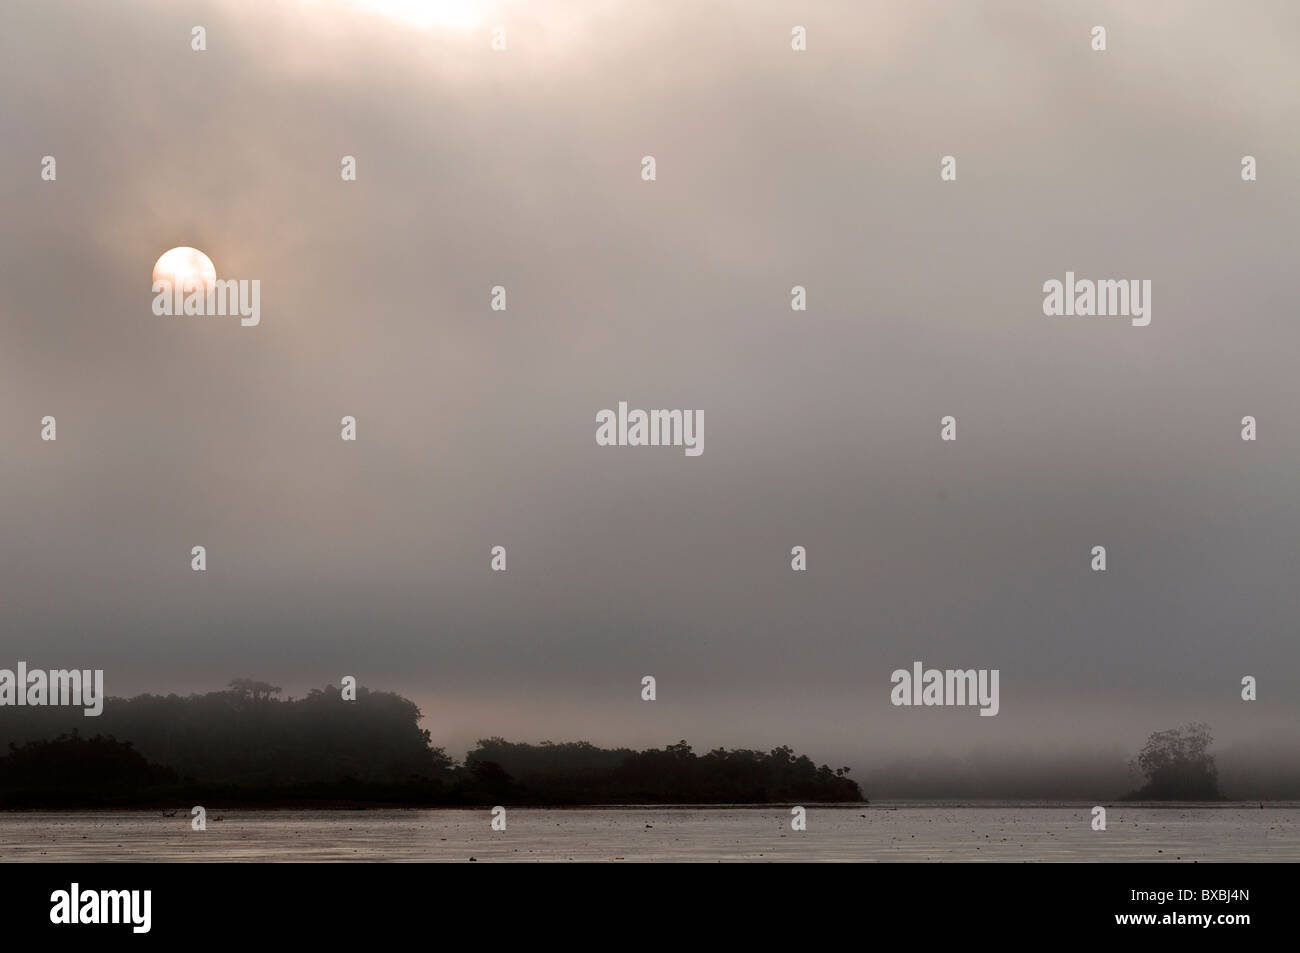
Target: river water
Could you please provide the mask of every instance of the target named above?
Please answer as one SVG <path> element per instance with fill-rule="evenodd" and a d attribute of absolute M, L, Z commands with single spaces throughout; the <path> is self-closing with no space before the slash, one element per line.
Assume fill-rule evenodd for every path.
<path fill-rule="evenodd" d="M 792 831 L 790 806 L 759 806 L 666 808 L 661 806 L 566 809 L 508 808 L 505 831 L 492 831 L 489 810 L 395 809 L 353 811 L 208 809 L 206 831 L 192 831 L 188 810 L 168 817 L 157 811 L 0 813 L 0 861 L 478 861 L 950 861 L 1300 861 L 1300 803 L 1151 806 L 1110 805 L 1106 831 L 1092 831 L 1092 804 L 899 801 L 853 806 L 807 806 L 807 830 Z"/>

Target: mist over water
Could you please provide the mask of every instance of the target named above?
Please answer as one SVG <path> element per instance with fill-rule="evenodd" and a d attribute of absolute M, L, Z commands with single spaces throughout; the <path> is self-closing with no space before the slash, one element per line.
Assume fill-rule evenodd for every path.
<path fill-rule="evenodd" d="M 1300 209 L 1294 100 L 1300 20 L 1292 3 L 1129 4 L 823 2 L 799 9 L 813 46 L 791 55 L 789 5 L 715 1 L 520 4 L 511 14 L 512 51 L 494 60 L 480 34 L 412 26 L 335 5 L 140 2 L 112 7 L 54 0 L 1 6 L 0 318 L 3 664 L 103 668 L 109 695 L 209 691 L 238 676 L 265 678 L 296 694 L 347 675 L 415 700 L 435 743 L 458 755 L 484 736 L 620 745 L 793 746 L 820 763 L 851 766 L 869 796 L 1113 796 L 1135 785 L 1126 767 L 1150 732 L 1197 720 L 1213 726 L 1223 787 L 1294 798 L 1300 790 L 1300 590 L 1294 583 L 1300 514 L 1293 231 Z M 149 270 L 163 250 L 202 247 L 222 277 L 261 280 L 259 325 L 151 315 Z M 1001 671 L 1000 714 L 891 707 L 889 672 L 915 663 Z M 709 425 L 706 453 L 597 446 L 594 414 L 625 399 L 637 407 L 703 408 Z M 1070 271 L 1152 281 L 1152 324 L 1044 316 L 1040 287 Z M 1093 18 L 1119 39 L 1102 59 L 1086 48 Z M 1245 151 L 1261 155 L 1259 182 L 1243 186 L 1236 165 Z M 186 42 L 196 16 L 212 41 L 199 55 Z M 950 188 L 935 173 L 949 151 L 962 170 Z M 509 548 L 509 572 L 489 572 L 489 546 Z M 1243 445 L 1237 421 L 1257 414 L 1261 439 Z M 40 444 L 36 422 L 58 416 L 59 441 Z M 58 155 L 58 182 L 39 182 L 38 159 Z M 494 284 L 509 286 L 509 312 L 487 309 Z M 1088 571 L 1088 549 L 1105 543 L 1108 572 Z M 942 446 L 937 422 L 953 413 L 960 439 Z M 356 445 L 338 440 L 341 415 L 357 417 Z M 637 177 L 644 153 L 660 160 L 653 186 Z M 810 310 L 792 315 L 788 292 L 806 285 Z M 358 180 L 339 182 L 340 156 L 357 156 Z M 789 571 L 793 545 L 808 547 L 808 572 Z M 1259 678 L 1259 701 L 1240 701 L 1242 676 Z M 659 679 L 654 705 L 637 697 L 643 675 Z M 207 572 L 189 571 L 195 544 L 208 548 Z"/>

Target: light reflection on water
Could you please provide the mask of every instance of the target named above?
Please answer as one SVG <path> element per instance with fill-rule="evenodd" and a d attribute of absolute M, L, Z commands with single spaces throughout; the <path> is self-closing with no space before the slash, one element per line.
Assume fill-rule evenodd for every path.
<path fill-rule="evenodd" d="M 168 818 L 157 811 L 0 813 L 0 859 L 7 861 L 447 861 L 570 861 L 1300 861 L 1300 804 L 1171 806 L 1108 804 L 1107 831 L 1091 831 L 1091 804 L 894 802 L 852 806 L 807 806 L 807 831 L 791 831 L 789 806 L 689 808 L 640 807 L 553 809 L 507 808 L 508 830 L 492 832 L 489 810 L 401 809 L 346 811 L 208 809 L 207 831 L 191 832 L 188 809 Z"/>

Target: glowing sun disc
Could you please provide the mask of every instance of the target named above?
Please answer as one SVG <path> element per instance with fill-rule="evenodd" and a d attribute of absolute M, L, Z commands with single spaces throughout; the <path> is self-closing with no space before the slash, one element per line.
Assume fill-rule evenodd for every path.
<path fill-rule="evenodd" d="M 205 294 L 213 287 L 216 280 L 216 271 L 213 263 L 207 255 L 198 249 L 188 246 L 179 246 L 166 251 L 157 261 L 153 269 L 153 282 L 168 282 L 172 288 L 189 289 L 200 286 Z"/>

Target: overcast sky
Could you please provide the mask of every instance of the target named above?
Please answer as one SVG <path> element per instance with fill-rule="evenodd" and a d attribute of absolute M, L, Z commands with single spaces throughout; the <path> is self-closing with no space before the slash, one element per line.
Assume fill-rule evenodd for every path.
<path fill-rule="evenodd" d="M 436 741 L 459 753 L 477 737 L 798 748 L 837 765 L 895 753 L 1088 744 L 1135 750 L 1150 731 L 1205 719 L 1223 742 L 1296 737 L 1300 716 L 1300 441 L 1296 261 L 1300 9 L 1290 3 L 965 3 L 716 1 L 449 3 L 437 18 L 401 17 L 403 2 L 15 2 L 0 5 L 0 632 L 0 666 L 103 667 L 109 693 L 212 691 L 237 675 L 264 678 L 296 694 L 348 675 L 417 700 Z M 261 280 L 261 322 L 153 315 L 149 275 L 158 255 L 177 244 L 201 247 L 222 277 Z M 889 673 L 919 660 L 928 666 L 1000 669 L 1000 713 L 891 707 Z M 595 413 L 618 405 L 703 410 L 705 450 L 597 447 Z M 1152 281 L 1152 320 L 1044 316 L 1042 284 L 1066 274 Z M 1259 702 L 1240 701 L 1242 676 L 1259 678 Z M 507 546 L 508 571 L 489 571 L 491 546 Z M 1108 572 L 1089 571 L 1092 546 L 1107 546 Z M 957 181 L 939 181 L 940 156 L 957 157 Z M 940 442 L 939 419 L 957 417 L 958 441 Z M 791 546 L 807 547 L 808 572 L 790 570 Z M 807 286 L 808 312 L 790 311 L 794 284 Z M 192 546 L 207 546 L 208 571 L 190 571 Z M 340 440 L 341 416 L 357 417 L 358 441 Z M 1107 26 L 1108 51 L 1090 49 L 1092 25 Z M 790 50 L 791 26 L 807 27 L 807 52 Z M 1259 419 L 1256 443 L 1239 439 L 1245 414 Z M 639 700 L 645 674 L 658 678 L 658 701 Z M 57 417 L 58 441 L 40 440 L 42 416 Z M 641 181 L 641 156 L 657 157 L 657 181 Z M 1240 180 L 1246 154 L 1258 157 L 1258 182 Z M 508 288 L 508 311 L 488 308 L 496 284 Z M 357 182 L 340 180 L 342 156 L 356 156 Z M 41 181 L 42 156 L 56 156 L 57 180 Z M 489 48 L 494 25 L 506 26 L 507 51 Z M 206 27 L 207 51 L 191 50 L 192 26 Z"/>

